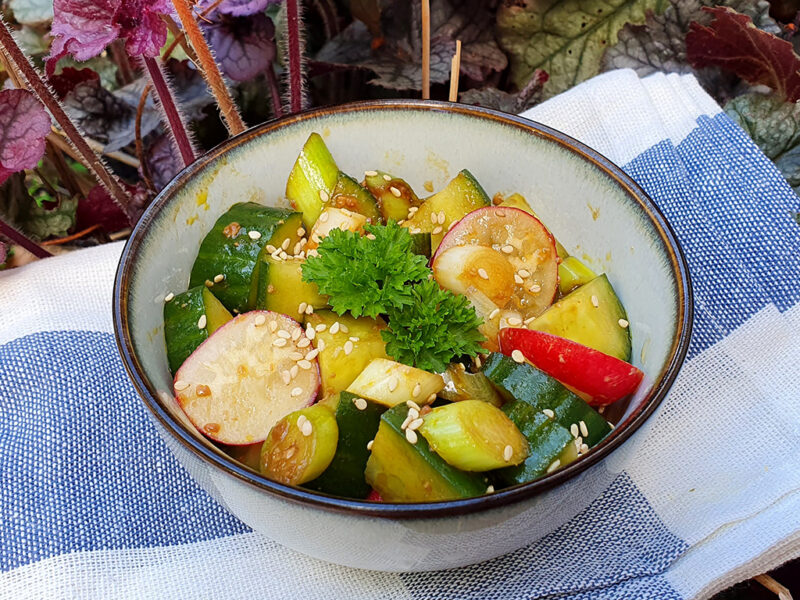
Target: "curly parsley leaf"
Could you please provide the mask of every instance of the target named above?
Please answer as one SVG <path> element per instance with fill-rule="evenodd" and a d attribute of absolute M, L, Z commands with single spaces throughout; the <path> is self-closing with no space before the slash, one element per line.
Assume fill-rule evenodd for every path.
<path fill-rule="evenodd" d="M 334 229 L 322 241 L 317 249 L 317 255 L 307 258 L 302 268 L 303 280 L 317 285 L 321 293 L 329 295 L 331 308 L 340 315 L 349 310 L 355 318 L 363 315 L 374 317 L 382 313 L 387 313 L 390 308 L 408 305 L 414 301 L 410 284 L 426 279 L 430 272 L 426 265 L 427 258 L 411 253 L 412 238 L 407 229 L 391 221 L 385 226 L 369 225 L 365 228 L 370 237 L 353 232 Z"/>
<path fill-rule="evenodd" d="M 474 356 L 481 351 L 480 343 L 486 339 L 477 329 L 482 322 L 466 297 L 441 289 L 435 281 L 427 279 L 411 288 L 413 302 L 402 307 L 388 310 L 390 329 L 381 332 L 388 355 L 396 360 L 428 371 L 443 372 L 454 358 L 465 355 Z"/>

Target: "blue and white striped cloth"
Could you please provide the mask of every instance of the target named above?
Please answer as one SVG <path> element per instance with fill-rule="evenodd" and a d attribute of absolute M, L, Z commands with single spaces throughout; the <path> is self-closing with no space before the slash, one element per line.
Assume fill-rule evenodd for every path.
<path fill-rule="evenodd" d="M 640 81 L 630 70 L 602 75 L 530 111 L 527 115 L 584 141 L 619 164 L 648 191 L 674 226 L 688 257 L 695 287 L 696 327 L 689 358 L 670 395 L 645 428 L 605 463 L 613 483 L 591 506 L 567 524 L 522 551 L 479 565 L 441 573 L 389 574 L 358 571 L 322 563 L 291 552 L 254 533 L 208 497 L 170 455 L 126 377 L 113 340 L 110 303 L 113 274 L 122 245 L 113 244 L 42 261 L 0 275 L 0 598 L 257 598 L 438 600 L 447 598 L 684 599 L 703 597 L 800 555 L 800 228 L 792 216 L 800 202 L 773 166 L 690 77 L 655 75 Z"/>

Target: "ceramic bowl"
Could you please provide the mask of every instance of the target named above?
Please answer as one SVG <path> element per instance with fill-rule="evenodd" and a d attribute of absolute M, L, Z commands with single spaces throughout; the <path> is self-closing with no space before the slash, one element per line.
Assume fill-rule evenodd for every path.
<path fill-rule="evenodd" d="M 114 320 L 119 350 L 134 384 L 174 454 L 198 483 L 246 524 L 277 542 L 313 557 L 344 565 L 386 571 L 417 571 L 450 568 L 475 563 L 513 551 L 549 533 L 588 506 L 635 454 L 636 439 L 628 440 L 660 403 L 678 373 L 690 339 L 692 307 L 688 270 L 675 236 L 651 200 L 622 170 L 591 149 L 561 133 L 531 121 L 480 108 L 438 102 L 398 100 L 360 103 L 316 110 L 264 124 L 225 142 L 179 174 L 148 208 L 130 238 L 121 257 L 114 291 Z M 422 504 L 375 504 L 327 496 L 274 483 L 228 457 L 198 434 L 173 401 L 163 334 L 162 310 L 165 294 L 185 290 L 200 242 L 215 220 L 235 202 L 250 201 L 283 206 L 286 178 L 305 139 L 314 131 L 321 133 L 342 170 L 359 177 L 365 169 L 380 169 L 401 175 L 418 191 L 440 188 L 461 169 L 468 168 L 490 194 L 520 192 L 568 250 L 599 272 L 606 272 L 628 312 L 634 347 L 634 363 L 646 373 L 647 381 L 638 394 L 611 417 L 618 423 L 614 431 L 579 461 L 531 483 L 470 499 Z"/>

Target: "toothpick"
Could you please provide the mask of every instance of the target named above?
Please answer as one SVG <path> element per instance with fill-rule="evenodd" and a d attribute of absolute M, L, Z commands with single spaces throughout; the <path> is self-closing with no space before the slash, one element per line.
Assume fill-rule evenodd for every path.
<path fill-rule="evenodd" d="M 792 595 L 789 589 L 782 585 L 773 578 L 765 573 L 754 577 L 755 580 L 770 591 L 778 595 L 779 600 L 792 600 Z"/>
<path fill-rule="evenodd" d="M 451 74 L 449 98 L 450 102 L 458 102 L 458 94 L 459 80 L 461 56 L 461 41 L 456 39 L 456 50 L 451 62 Z"/>
<path fill-rule="evenodd" d="M 430 7 L 430 0 L 422 0 L 422 99 L 430 99 Z"/>

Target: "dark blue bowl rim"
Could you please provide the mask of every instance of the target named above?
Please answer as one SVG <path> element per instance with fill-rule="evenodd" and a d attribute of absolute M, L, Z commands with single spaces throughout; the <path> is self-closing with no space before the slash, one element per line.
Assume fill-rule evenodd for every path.
<path fill-rule="evenodd" d="M 397 99 L 359 102 L 314 109 L 265 123 L 227 140 L 178 173 L 144 212 L 123 249 L 115 278 L 113 296 L 113 318 L 116 342 L 129 377 L 155 419 L 188 451 L 223 472 L 266 493 L 310 507 L 354 515 L 395 519 L 427 519 L 474 513 L 520 502 L 567 481 L 602 460 L 629 438 L 657 408 L 672 385 L 685 359 L 691 337 L 693 317 L 693 295 L 688 266 L 681 246 L 667 220 L 646 193 L 620 168 L 595 150 L 557 130 L 524 118 L 481 107 L 439 101 Z M 643 402 L 598 445 L 576 462 L 532 482 L 501 490 L 492 494 L 472 498 L 425 503 L 396 504 L 367 502 L 336 497 L 276 483 L 237 462 L 221 451 L 210 448 L 171 415 L 148 380 L 134 352 L 128 325 L 127 297 L 133 269 L 139 249 L 154 218 L 186 182 L 216 158 L 252 139 L 300 122 L 336 114 L 385 110 L 394 111 L 428 111 L 457 114 L 496 122 L 519 129 L 562 146 L 593 164 L 624 189 L 648 217 L 668 251 L 675 280 L 678 299 L 678 334 L 673 341 L 666 367 Z"/>

